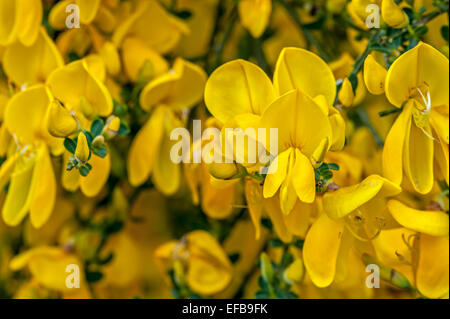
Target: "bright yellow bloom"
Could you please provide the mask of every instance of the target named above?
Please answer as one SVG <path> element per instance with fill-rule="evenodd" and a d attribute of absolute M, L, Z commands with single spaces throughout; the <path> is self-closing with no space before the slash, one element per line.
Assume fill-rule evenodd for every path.
<path fill-rule="evenodd" d="M 172 194 L 178 190 L 180 179 L 180 166 L 170 160 L 170 150 L 174 142 L 169 140 L 171 128 L 180 127 L 182 123 L 177 117 L 175 113 L 192 107 L 201 100 L 206 79 L 206 73 L 197 66 L 180 58 L 175 61 L 173 69 L 147 84 L 140 95 L 141 106 L 147 111 L 151 112 L 150 117 L 136 136 L 131 145 L 127 163 L 130 183 L 135 186 L 142 185 L 152 173 L 153 181 L 158 189 L 165 194 Z"/>
<path fill-rule="evenodd" d="M 10 180 L 10 186 L 3 209 L 3 218 L 8 225 L 18 225 L 29 212 L 32 224 L 36 228 L 40 227 L 46 222 L 53 210 L 56 194 L 56 182 L 50 157 L 49 149 L 56 155 L 61 154 L 63 150 L 62 141 L 51 136 L 47 131 L 45 125 L 45 119 L 50 100 L 46 88 L 42 85 L 37 85 L 18 93 L 10 99 L 5 111 L 5 124 L 9 131 L 15 138 L 17 149 L 8 159 L 1 169 L 3 175 L 0 180 L 5 181 Z"/>
<path fill-rule="evenodd" d="M 46 287 L 68 295 L 68 297 L 75 292 L 77 298 L 89 298 L 90 294 L 84 274 L 84 270 L 83 264 L 77 256 L 62 249 L 57 247 L 43 246 L 31 249 L 13 258 L 10 263 L 10 268 L 15 271 L 27 267 L 35 279 L 42 285 Z M 66 270 L 68 265 L 77 265 L 79 268 L 79 288 L 71 288 L 67 284 L 67 278 L 69 274 Z"/>
<path fill-rule="evenodd" d="M 373 175 L 368 177 L 360 183 L 352 186 L 341 188 L 334 192 L 327 192 L 323 198 L 323 212 L 313 224 L 306 237 L 303 252 L 305 266 L 314 284 L 319 287 L 325 287 L 329 285 L 335 280 L 345 276 L 347 266 L 345 259 L 354 239 L 367 241 L 378 236 L 382 227 L 392 227 L 393 221 L 386 209 L 381 208 L 386 205 L 383 198 L 396 195 L 402 191 L 398 186 L 377 175 Z"/>
<path fill-rule="evenodd" d="M 264 32 L 269 22 L 269 20 L 272 10 L 272 0 L 243 0 L 238 3 L 238 10 L 241 22 L 244 27 L 249 30 L 250 34 L 255 38 L 259 38 Z"/>
<path fill-rule="evenodd" d="M 449 141 L 448 128 L 448 102 L 449 98 L 448 83 L 449 78 L 448 67 L 448 59 L 435 49 L 425 43 L 421 43 L 414 48 L 405 53 L 396 60 L 389 69 L 386 78 L 386 96 L 391 103 L 402 110 L 392 127 L 386 139 L 383 151 L 383 170 L 386 177 L 396 183 L 401 183 L 404 175 L 408 178 L 417 193 L 426 194 L 430 192 L 434 182 L 433 162 L 435 159 L 444 170 L 444 178 L 448 183 L 448 145 Z"/>
<path fill-rule="evenodd" d="M 195 231 L 188 234 L 179 241 L 171 241 L 159 247 L 155 252 L 155 256 L 160 263 L 164 272 L 169 268 L 175 267 L 178 278 L 181 282 L 185 281 L 189 287 L 195 292 L 204 295 L 211 295 L 219 292 L 226 288 L 230 282 L 232 277 L 232 265 L 222 248 L 210 234 L 204 231 Z"/>
<path fill-rule="evenodd" d="M 2 18 L 0 21 L 0 46 L 7 46 L 17 40 L 26 46 L 31 46 L 37 39 L 43 15 L 43 8 L 41 0 L 20 0 L 14 1 L 2 0 L 0 3 L 0 15 Z"/>
<path fill-rule="evenodd" d="M 383 94 L 385 90 L 385 81 L 387 70 L 376 61 L 373 55 L 369 55 L 364 62 L 364 81 L 367 89 L 371 94 L 378 95 Z"/>
<path fill-rule="evenodd" d="M 19 42 L 16 42 L 6 48 L 3 59 L 3 65 L 5 72 L 12 81 L 19 86 L 26 85 L 30 86 L 37 83 L 41 83 L 45 82 L 51 72 L 63 65 L 63 60 L 61 56 L 53 42 L 47 34 L 44 28 L 41 27 L 36 29 L 38 30 L 38 36 L 35 42 L 30 46 L 26 46 Z"/>
<path fill-rule="evenodd" d="M 64 108 L 58 100 L 54 100 L 50 102 L 50 103 L 46 119 L 46 125 L 49 133 L 53 136 L 62 138 L 67 137 L 75 133 L 79 129 L 79 125 L 73 115 L 68 110 Z"/>

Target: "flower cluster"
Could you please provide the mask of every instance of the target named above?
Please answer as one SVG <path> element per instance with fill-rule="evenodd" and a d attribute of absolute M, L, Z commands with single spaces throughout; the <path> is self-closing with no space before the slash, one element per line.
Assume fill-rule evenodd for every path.
<path fill-rule="evenodd" d="M 337 298 L 449 298 L 449 120 L 448 0 L 14 0 L 0 0 L 0 297 L 29 298 Z M 177 128 L 191 133 L 187 144 L 175 138 Z M 231 132 L 244 132 L 242 149 Z M 213 153 L 223 159 L 219 162 L 200 160 Z M 196 124 L 203 128 L 197 135 Z"/>

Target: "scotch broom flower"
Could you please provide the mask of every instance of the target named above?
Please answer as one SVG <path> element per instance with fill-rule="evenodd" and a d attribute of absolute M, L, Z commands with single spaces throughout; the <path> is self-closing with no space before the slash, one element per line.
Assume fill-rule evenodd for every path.
<path fill-rule="evenodd" d="M 170 148 L 174 143 L 169 140 L 171 128 L 179 127 L 181 122 L 175 114 L 185 109 L 189 109 L 201 100 L 206 79 L 206 75 L 204 71 L 191 63 L 179 58 L 175 62 L 170 71 L 147 84 L 143 90 L 140 97 L 141 106 L 147 111 L 151 112 L 150 118 L 138 133 L 132 143 L 128 157 L 127 165 L 130 183 L 135 186 L 141 185 L 152 175 L 156 187 L 165 194 L 172 194 L 178 190 L 180 179 L 180 166 L 170 160 Z"/>
<path fill-rule="evenodd" d="M 212 295 L 221 291 L 227 287 L 231 280 L 232 276 L 232 265 L 222 248 L 212 236 L 207 232 L 199 230 L 189 233 L 179 241 L 171 241 L 159 247 L 155 252 L 155 256 L 159 262 L 164 272 L 178 263 L 178 276 L 180 281 L 184 279 L 190 289 L 197 293 L 204 295 Z"/>
<path fill-rule="evenodd" d="M 448 102 L 449 98 L 448 91 L 448 59 L 435 49 L 425 43 L 421 43 L 414 48 L 408 51 L 398 58 L 389 68 L 386 79 L 386 97 L 396 108 L 401 108 L 401 112 L 387 136 L 383 152 L 383 171 L 387 178 L 398 184 L 402 182 L 403 176 L 407 177 L 416 191 L 421 194 L 426 194 L 430 192 L 434 183 L 433 161 L 448 163 Z M 444 169 L 444 178 L 448 183 L 448 169 Z"/>

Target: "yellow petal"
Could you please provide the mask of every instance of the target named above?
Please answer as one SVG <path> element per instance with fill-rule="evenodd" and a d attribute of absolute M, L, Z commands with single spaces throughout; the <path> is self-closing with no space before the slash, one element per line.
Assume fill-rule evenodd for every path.
<path fill-rule="evenodd" d="M 30 208 L 30 221 L 34 228 L 40 228 L 46 223 L 53 211 L 56 197 L 56 182 L 53 168 L 49 152 L 47 146 L 43 145 L 38 152 L 34 175 L 35 175 L 34 190 Z"/>
<path fill-rule="evenodd" d="M 119 55 L 117 48 L 110 42 L 106 42 L 100 52 L 100 54 L 104 62 L 107 69 L 108 73 L 112 75 L 116 75 L 120 72 L 121 68 L 120 56 Z"/>
<path fill-rule="evenodd" d="M 206 84 L 205 91 L 205 104 L 213 116 L 223 123 L 229 122 L 232 118 L 240 114 L 250 113 L 252 114 L 261 115 L 273 100 L 274 96 L 273 88 L 270 80 L 264 72 L 257 66 L 249 62 L 242 60 L 235 60 L 221 66 L 212 73 Z"/>
<path fill-rule="evenodd" d="M 9 101 L 6 107 L 4 116 L 6 125 L 10 133 L 15 135 L 25 143 L 32 143 L 41 137 L 48 136 L 45 131 L 45 126 L 43 123 L 46 116 L 47 110 L 50 100 L 45 88 L 43 85 L 36 85 L 14 95 Z"/>
<path fill-rule="evenodd" d="M 249 31 L 254 38 L 259 38 L 264 32 L 269 22 L 270 15 L 272 10 L 272 4 L 271 0 L 241 0 L 238 5 L 238 10 L 241 22 L 244 27 L 249 30 Z"/>
<path fill-rule="evenodd" d="M 428 44 L 423 43 L 419 43 L 416 47 L 406 52 L 396 59 L 389 69 L 386 78 L 386 96 L 391 103 L 397 107 L 401 107 L 403 103 L 407 101 L 411 95 L 417 95 L 417 88 L 422 89 L 425 84 L 430 92 L 431 102 L 433 106 L 448 105 L 449 97 L 449 60 L 441 53 Z M 421 93 L 426 95 L 426 91 Z"/>
<path fill-rule="evenodd" d="M 267 109 L 262 116 L 259 126 L 267 129 L 274 128 L 278 129 L 278 146 L 279 152 L 283 151 L 289 147 L 294 146 L 300 149 L 303 154 L 310 157 L 324 139 L 332 140 L 332 135 L 330 123 L 327 116 L 322 110 L 311 98 L 297 90 L 292 90 L 274 101 Z M 293 116 L 286 118 L 286 114 L 290 114 Z"/>
<path fill-rule="evenodd" d="M 259 240 L 261 233 L 261 227 L 260 222 L 262 214 L 263 206 L 263 199 L 262 188 L 256 181 L 252 180 L 245 180 L 245 195 L 248 207 L 249 212 L 253 225 L 255 229 L 255 238 Z"/>
<path fill-rule="evenodd" d="M 188 33 L 188 29 L 184 22 L 170 15 L 166 11 L 158 1 L 146 1 L 138 3 L 136 10 L 116 28 L 113 38 L 113 42 L 119 47 L 128 34 L 140 39 L 149 47 L 162 54 L 167 53 L 175 47 L 179 41 L 182 35 Z"/>
<path fill-rule="evenodd" d="M 92 22 L 94 19 L 100 6 L 101 0 L 77 0 L 74 2 L 78 5 L 80 13 L 80 22 L 84 24 L 88 24 Z"/>
<path fill-rule="evenodd" d="M 397 222 L 404 227 L 413 230 L 433 236 L 446 236 L 449 232 L 449 216 L 443 212 L 439 211 L 423 211 L 411 208 L 396 200 L 390 200 L 387 205 L 390 212 Z"/>
<path fill-rule="evenodd" d="M 232 268 L 230 261 L 222 248 L 216 240 L 208 233 L 204 231 L 195 231 L 187 234 L 187 239 L 189 247 L 189 253 L 190 255 L 187 276 L 187 281 L 191 289 L 198 293 L 209 295 L 216 293 L 224 289 L 231 282 Z"/>
<path fill-rule="evenodd" d="M 315 176 L 314 169 L 309 159 L 304 155 L 297 149 L 295 149 L 295 161 L 292 172 L 292 182 L 298 197 L 302 202 L 309 203 L 313 203 L 315 199 L 315 195 L 316 191 L 315 186 Z"/>
<path fill-rule="evenodd" d="M 291 148 L 281 153 L 274 159 L 269 167 L 268 173 L 265 180 L 263 192 L 264 198 L 269 198 L 274 196 L 285 179 L 287 174 L 287 169 L 290 157 L 292 152 L 292 148 Z"/>
<path fill-rule="evenodd" d="M 25 46 L 29 46 L 33 44 L 36 40 L 38 36 L 40 27 L 42 21 L 43 15 L 43 8 L 41 0 L 18 0 L 19 5 L 18 8 L 19 10 L 18 15 L 21 26 L 20 30 L 18 30 L 18 38 Z"/>
<path fill-rule="evenodd" d="M 296 203 L 292 211 L 287 215 L 283 215 L 286 227 L 290 233 L 301 238 L 305 238 L 305 236 L 310 225 L 310 220 L 315 210 L 315 204 L 310 204 L 304 203 L 300 201 L 296 201 Z"/>
<path fill-rule="evenodd" d="M 110 115 L 113 109 L 113 104 L 111 96 L 108 90 L 105 86 L 92 72 L 88 70 L 88 63 L 84 60 L 80 60 L 71 63 L 57 70 L 51 74 L 47 82 L 47 84 L 55 98 L 63 102 L 66 107 L 71 110 L 75 108 L 80 108 L 80 97 L 84 97 L 97 112 L 101 116 L 106 116 Z"/>
<path fill-rule="evenodd" d="M 129 151 L 127 165 L 129 182 L 134 186 L 139 186 L 147 180 L 153 168 L 153 164 L 157 155 L 158 154 L 163 133 L 163 121 L 166 111 L 162 108 L 156 108 L 150 118 L 137 134 L 132 143 Z"/>
<path fill-rule="evenodd" d="M 384 67 L 379 64 L 372 55 L 368 55 L 364 62 L 364 80 L 366 87 L 371 94 L 378 95 L 383 94 L 385 89 L 385 82 L 387 71 Z"/>
<path fill-rule="evenodd" d="M 437 237 L 432 237 L 421 233 L 419 241 L 419 257 L 416 275 L 416 284 L 419 291 L 428 298 L 439 298 L 448 295 L 449 287 L 449 236 Z"/>
<path fill-rule="evenodd" d="M 3 207 L 2 215 L 5 223 L 10 226 L 17 226 L 23 219 L 26 215 L 28 213 L 33 196 L 33 179 L 36 160 L 33 158 L 31 159 L 25 159 L 25 162 L 21 161 L 16 163 L 16 167 L 11 177 L 7 195 Z"/>
<path fill-rule="evenodd" d="M 359 184 L 347 187 L 343 187 L 334 192 L 327 192 L 323 198 L 323 204 L 324 210 L 330 218 L 337 219 L 342 218 L 372 199 L 382 190 L 384 185 L 388 188 L 383 195 L 388 196 L 392 196 L 398 194 L 401 190 L 397 185 L 397 187 L 378 175 L 371 175 L 365 179 Z"/>
<path fill-rule="evenodd" d="M 342 86 L 339 92 L 338 96 L 339 100 L 344 106 L 348 107 L 352 106 L 354 98 L 354 94 L 352 86 L 348 78 L 345 78 L 342 84 Z"/>
<path fill-rule="evenodd" d="M 131 81 L 136 82 L 139 78 L 142 69 L 147 65 L 146 69 L 151 68 L 151 72 L 146 71 L 147 75 L 144 76 L 144 80 L 149 80 L 153 77 L 160 76 L 168 70 L 168 64 L 165 59 L 154 50 L 145 46 L 143 42 L 136 38 L 132 38 L 130 37 L 125 40 L 122 46 L 122 52 L 124 67 L 127 74 Z"/>
<path fill-rule="evenodd" d="M 411 240 L 416 233 L 410 230 L 403 228 L 394 228 L 396 229 L 382 230 L 381 233 L 371 242 L 375 250 L 377 259 L 383 264 L 392 268 L 406 277 L 410 283 L 414 282 L 412 265 L 407 262 L 413 262 L 412 250 L 406 245 L 405 241 Z"/>
<path fill-rule="evenodd" d="M 329 67 L 321 58 L 307 50 L 296 48 L 285 48 L 281 53 L 277 62 L 274 74 L 274 83 L 275 89 L 279 95 L 281 95 L 293 89 L 298 89 L 312 98 L 322 94 L 326 99 L 329 105 L 333 105 L 336 94 L 336 87 L 334 75 Z"/>
<path fill-rule="evenodd" d="M 383 20 L 390 26 L 396 28 L 401 28 L 409 23 L 409 19 L 405 12 L 398 6 L 394 0 L 382 0 L 382 5 L 381 9 Z"/>
<path fill-rule="evenodd" d="M 75 154 L 76 158 L 83 162 L 85 162 L 89 159 L 90 153 L 90 151 L 86 136 L 83 132 L 80 132 L 78 136 L 77 142 L 77 146 L 75 152 Z"/>
<path fill-rule="evenodd" d="M 64 64 L 63 60 L 55 45 L 42 26 L 39 30 L 39 34 L 37 39 L 32 46 L 27 47 L 18 42 L 8 46 L 4 54 L 3 61 L 3 65 L 5 72 L 13 82 L 20 86 L 24 84 L 30 85 L 43 82 L 47 79 L 51 72 Z"/>
<path fill-rule="evenodd" d="M 429 125 L 423 129 L 427 131 L 429 137 L 413 123 L 410 130 L 408 131 L 405 138 L 404 161 L 404 169 L 406 174 L 415 190 L 421 194 L 426 194 L 430 192 L 434 183 L 433 161 L 434 149 L 434 143 L 431 137 L 431 130 Z"/>
<path fill-rule="evenodd" d="M 406 136 L 411 126 L 411 117 L 412 101 L 406 105 L 392 126 L 386 138 L 383 150 L 382 157 L 383 172 L 385 177 L 398 184 L 402 183 L 403 173 L 403 155 Z"/>
<path fill-rule="evenodd" d="M 110 173 L 111 161 L 108 153 L 104 159 L 100 157 L 95 155 L 92 156 L 89 162 L 92 166 L 92 169 L 86 177 L 80 176 L 80 188 L 84 195 L 88 197 L 93 197 L 97 196 L 107 182 Z"/>
<path fill-rule="evenodd" d="M 264 208 L 271 220 L 273 224 L 274 229 L 277 235 L 283 242 L 287 243 L 291 242 L 292 238 L 292 234 L 287 228 L 283 213 L 280 206 L 280 202 L 279 198 L 275 197 L 264 200 Z"/>
<path fill-rule="evenodd" d="M 164 194 L 168 196 L 174 194 L 178 190 L 180 182 L 180 165 L 172 161 L 170 157 L 171 149 L 175 142 L 173 141 L 169 141 L 166 135 L 161 142 L 161 146 L 156 155 L 155 161 L 154 163 L 152 179 L 155 184 L 156 188 Z"/>
<path fill-rule="evenodd" d="M 160 77 L 150 82 L 143 90 L 140 97 L 141 106 L 146 110 L 150 110 L 151 107 L 159 103 L 167 105 L 174 109 L 179 110 L 192 107 L 201 100 L 206 80 L 206 73 L 199 67 L 185 60 L 178 58 L 175 62 L 172 70 Z"/>
<path fill-rule="evenodd" d="M 10 267 L 14 270 L 16 270 L 27 266 L 33 277 L 35 279 L 42 285 L 50 289 L 62 292 L 63 291 L 70 291 L 70 288 L 66 286 L 66 279 L 69 274 L 66 270 L 68 265 L 77 265 L 80 269 L 80 287 L 87 284 L 84 281 L 84 275 L 83 266 L 80 260 L 74 254 L 68 253 L 57 247 L 52 247 L 42 246 L 25 252 L 17 256 L 11 260 Z"/>
<path fill-rule="evenodd" d="M 327 287 L 333 282 L 336 272 L 336 265 L 337 261 L 344 229 L 344 222 L 341 220 L 335 221 L 331 219 L 325 214 L 322 214 L 311 227 L 306 236 L 303 248 L 303 257 L 305 266 L 312 281 L 317 287 Z"/>
<path fill-rule="evenodd" d="M 73 169 L 69 171 L 66 169 L 68 163 L 71 156 L 68 152 L 64 152 L 64 159 L 62 169 L 61 178 L 61 182 L 64 189 L 71 192 L 75 192 L 78 188 L 80 183 L 80 179 L 81 177 L 79 172 L 75 169 Z"/>
<path fill-rule="evenodd" d="M 48 132 L 53 136 L 62 138 L 67 137 L 75 133 L 78 129 L 78 124 L 73 115 L 65 108 L 61 104 L 58 100 L 53 100 L 50 104 L 47 115 L 46 120 L 46 124 Z"/>
<path fill-rule="evenodd" d="M 0 16 L 2 17 L 0 20 L 0 45 L 2 46 L 10 44 L 14 39 L 16 35 L 17 31 L 17 21 L 16 23 L 17 17 L 16 12 L 18 8 L 18 2 L 16 1 L 0 0 Z"/>

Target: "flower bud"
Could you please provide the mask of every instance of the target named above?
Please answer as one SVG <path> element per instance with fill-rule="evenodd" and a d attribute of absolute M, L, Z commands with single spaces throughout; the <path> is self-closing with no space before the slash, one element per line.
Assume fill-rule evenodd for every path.
<path fill-rule="evenodd" d="M 63 138 L 67 137 L 75 133 L 78 129 L 78 124 L 76 120 L 72 114 L 66 109 L 62 105 L 59 101 L 53 100 L 50 105 L 48 110 L 46 122 L 49 133 L 53 136 Z"/>
<path fill-rule="evenodd" d="M 274 276 L 274 272 L 271 261 L 267 254 L 264 252 L 262 252 L 260 257 L 261 271 L 261 273 L 266 282 L 270 283 L 272 280 Z"/>
<path fill-rule="evenodd" d="M 303 280 L 304 274 L 304 266 L 302 258 L 298 258 L 291 264 L 288 267 L 283 273 L 283 277 L 286 282 L 292 285 L 292 284 L 299 283 Z"/>
<path fill-rule="evenodd" d="M 367 88 L 370 93 L 375 95 L 379 95 L 384 93 L 385 89 L 385 80 L 387 72 L 386 69 L 377 62 L 371 54 L 365 59 L 364 66 L 364 81 Z"/>
<path fill-rule="evenodd" d="M 102 135 L 98 135 L 100 136 L 95 137 L 92 143 L 92 146 L 95 148 L 100 147 L 104 145 L 105 141 L 104 137 Z"/>
<path fill-rule="evenodd" d="M 83 162 L 85 162 L 89 159 L 90 151 L 86 136 L 83 132 L 80 132 L 78 136 L 77 145 L 75 152 L 75 155 L 77 159 Z"/>
<path fill-rule="evenodd" d="M 214 163 L 206 164 L 209 172 L 212 176 L 218 179 L 227 180 L 232 179 L 239 178 L 241 174 L 241 171 L 237 163 L 216 163 L 212 162 Z"/>
<path fill-rule="evenodd" d="M 396 4 L 394 0 L 383 0 L 382 3 L 382 8 L 381 8 L 383 20 L 390 26 L 394 28 L 403 28 L 409 23 L 409 19 L 405 12 Z"/>
<path fill-rule="evenodd" d="M 107 121 L 105 128 L 104 127 L 103 133 L 106 137 L 110 139 L 116 136 L 117 135 L 120 128 L 120 118 L 115 116 L 111 116 Z"/>
<path fill-rule="evenodd" d="M 354 98 L 354 94 L 352 86 L 348 78 L 345 78 L 342 84 L 341 90 L 339 92 L 338 97 L 340 101 L 344 106 L 348 107 L 352 106 Z"/>

